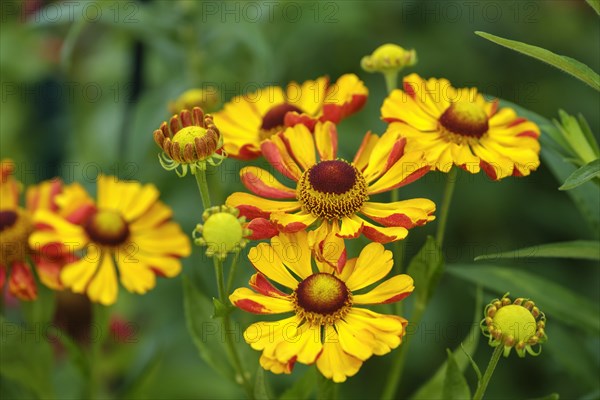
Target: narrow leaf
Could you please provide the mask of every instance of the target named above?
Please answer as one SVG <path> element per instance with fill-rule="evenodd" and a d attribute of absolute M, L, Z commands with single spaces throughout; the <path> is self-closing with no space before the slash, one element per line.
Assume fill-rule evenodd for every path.
<path fill-rule="evenodd" d="M 598 15 L 600 15 L 600 0 L 586 0 L 587 3 L 595 10 Z"/>
<path fill-rule="evenodd" d="M 464 400 L 462 399 L 471 400 L 471 394 L 470 389 L 463 374 L 454 357 L 450 349 L 446 349 L 448 358 L 446 365 L 446 370 L 442 394 L 444 399 L 452 400 L 457 399 Z"/>
<path fill-rule="evenodd" d="M 307 369 L 307 370 L 300 379 L 296 380 L 294 384 L 280 396 L 280 400 L 287 400 L 306 399 L 311 398 L 315 388 L 317 380 L 316 369 L 311 367 Z"/>
<path fill-rule="evenodd" d="M 470 354 L 467 352 L 462 343 L 461 343 L 460 347 L 463 352 L 469 361 L 470 364 L 477 377 L 478 382 L 480 382 L 482 378 L 482 374 L 479 368 Z"/>
<path fill-rule="evenodd" d="M 479 286 L 476 292 L 476 296 L 473 320 L 472 328 L 471 329 L 459 347 L 454 350 L 453 356 L 461 371 L 465 370 L 468 360 L 463 352 L 474 354 L 481 336 L 479 325 L 482 314 L 482 290 Z M 442 398 L 442 393 L 447 362 L 444 362 L 437 370 L 434 375 L 410 397 L 414 400 L 426 400 Z"/>
<path fill-rule="evenodd" d="M 257 400 L 269 400 L 271 397 L 269 393 L 269 390 L 264 370 L 259 364 L 256 375 L 254 391 L 254 395 Z"/>
<path fill-rule="evenodd" d="M 410 262 L 408 267 L 407 272 L 414 279 L 415 291 L 417 301 L 423 304 L 427 304 L 438 283 L 443 271 L 443 257 L 440 249 L 436 241 L 432 236 L 428 236 L 423 246 Z"/>
<path fill-rule="evenodd" d="M 566 180 L 563 185 L 559 187 L 559 190 L 570 190 L 579 186 L 594 178 L 600 177 L 600 159 L 596 159 L 574 171 Z"/>
<path fill-rule="evenodd" d="M 533 258 L 564 258 L 577 259 L 600 260 L 600 243 L 596 241 L 574 241 L 545 244 L 510 251 L 481 255 L 475 258 L 475 261 L 485 260 L 508 259 Z"/>
<path fill-rule="evenodd" d="M 468 281 L 483 285 L 499 294 L 509 292 L 513 295 L 527 297 L 533 299 L 542 311 L 551 316 L 553 321 L 563 323 L 596 334 L 600 333 L 600 307 L 578 294 L 558 284 L 534 274 L 514 268 L 492 265 L 457 265 L 447 266 L 448 273 Z"/>
<path fill-rule="evenodd" d="M 477 31 L 475 33 L 484 38 L 500 45 L 547 63 L 577 78 L 589 85 L 596 90 L 600 92 L 600 76 L 590 68 L 584 64 L 572 58 L 556 54 L 548 50 L 535 46 L 516 41 L 503 38 L 485 32 Z"/>
<path fill-rule="evenodd" d="M 229 364 L 225 362 L 224 354 L 226 354 L 222 338 L 224 333 L 222 326 L 219 321 L 212 318 L 214 308 L 212 302 L 198 290 L 194 286 L 185 275 L 183 278 L 184 309 L 187 327 L 194 343 L 204 361 L 215 370 L 219 372 L 224 376 L 234 381 L 234 374 Z"/>

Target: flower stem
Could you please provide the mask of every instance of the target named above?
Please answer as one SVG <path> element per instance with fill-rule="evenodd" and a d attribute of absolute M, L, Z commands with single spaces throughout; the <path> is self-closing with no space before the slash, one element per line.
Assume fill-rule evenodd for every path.
<path fill-rule="evenodd" d="M 230 361 L 236 372 L 236 379 L 244 388 L 249 399 L 254 399 L 254 390 L 253 386 L 246 375 L 245 371 L 233 340 L 231 324 L 229 314 L 222 316 L 224 334 L 228 353 Z M 228 294 L 225 289 L 225 286 L 222 261 L 217 257 L 213 257 L 215 272 L 217 278 L 219 299 L 223 305 L 228 305 Z"/>
<path fill-rule="evenodd" d="M 481 380 L 478 384 L 478 387 L 473 397 L 473 400 L 480 400 L 482 399 L 491 378 L 499 360 L 501 355 L 504 350 L 504 346 L 500 345 L 495 348 L 486 370 Z"/>
<path fill-rule="evenodd" d="M 396 71 L 391 71 L 383 73 L 385 79 L 387 92 L 390 93 L 395 89 L 397 88 L 397 82 L 398 70 L 394 70 Z"/>
<path fill-rule="evenodd" d="M 382 400 L 390 400 L 395 398 L 395 394 L 402 377 L 407 354 L 412 335 L 406 335 L 396 357 L 392 362 L 388 379 L 381 397 Z M 425 303 L 417 302 L 411 317 L 411 322 L 414 326 L 418 326 L 425 310 Z"/>
<path fill-rule="evenodd" d="M 88 398 L 92 399 L 100 397 L 100 384 L 99 367 L 101 364 L 100 358 L 102 346 L 105 338 L 108 334 L 108 315 L 109 311 L 108 307 L 98 304 L 92 304 L 92 328 L 99 334 L 95 337 L 92 337 L 89 352 L 89 375 L 86 389 Z"/>
<path fill-rule="evenodd" d="M 436 240 L 440 248 L 442 247 L 443 243 L 446 226 L 450 204 L 452 199 L 457 177 L 457 168 L 453 166 L 448 173 L 445 187 L 443 197 L 442 204 L 439 216 L 439 220 L 437 228 L 436 236 Z"/>
<path fill-rule="evenodd" d="M 229 273 L 227 281 L 226 289 L 226 293 L 230 295 L 237 268 L 238 262 L 240 257 L 241 249 L 235 252 L 230 266 Z"/>
<path fill-rule="evenodd" d="M 195 175 L 197 184 L 200 194 L 202 202 L 203 208 L 204 210 L 208 209 L 211 205 L 210 197 L 206 177 L 206 172 L 202 169 L 197 169 Z"/>

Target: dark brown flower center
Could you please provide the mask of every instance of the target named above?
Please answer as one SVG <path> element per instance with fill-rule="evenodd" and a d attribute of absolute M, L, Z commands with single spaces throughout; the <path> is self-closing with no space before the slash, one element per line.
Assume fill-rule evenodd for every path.
<path fill-rule="evenodd" d="M 299 306 L 306 312 L 321 314 L 322 316 L 333 314 L 340 310 L 347 304 L 350 295 L 345 283 L 333 275 L 326 273 L 318 273 L 310 276 L 301 282 L 296 289 L 297 302 Z"/>
<path fill-rule="evenodd" d="M 453 103 L 445 110 L 438 122 L 446 129 L 452 133 L 464 136 L 478 138 L 482 137 L 489 130 L 488 118 L 483 108 L 474 103 L 464 101 Z"/>
<path fill-rule="evenodd" d="M 106 246 L 117 246 L 124 243 L 128 239 L 130 234 L 129 227 L 120 212 L 113 210 L 99 210 L 91 216 L 85 224 L 84 228 L 90 240 L 98 244 Z"/>
<path fill-rule="evenodd" d="M 6 210 L 8 211 L 0 211 L 0 232 L 13 226 L 17 220 L 18 217 L 17 213 L 11 210 Z"/>
<path fill-rule="evenodd" d="M 261 140 L 267 139 L 281 130 L 284 126 L 285 115 L 289 112 L 303 113 L 301 109 L 291 104 L 283 103 L 273 107 L 264 115 L 259 135 Z"/>
<path fill-rule="evenodd" d="M 297 187 L 297 196 L 302 205 L 303 210 L 316 216 L 330 220 L 350 216 L 357 212 L 368 198 L 366 181 L 363 176 L 351 163 L 341 160 L 328 160 L 319 162 L 303 173 Z"/>

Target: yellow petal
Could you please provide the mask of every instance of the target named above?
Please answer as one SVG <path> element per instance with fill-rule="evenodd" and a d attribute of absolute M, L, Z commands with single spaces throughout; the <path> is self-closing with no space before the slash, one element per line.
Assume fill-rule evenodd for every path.
<path fill-rule="evenodd" d="M 391 251 L 387 250 L 380 243 L 370 243 L 362 250 L 356 262 L 354 270 L 352 274 L 345 283 L 351 291 L 358 290 L 380 280 L 389 273 L 393 265 L 392 255 Z"/>
<path fill-rule="evenodd" d="M 138 256 L 131 256 L 123 252 L 117 252 L 116 254 L 120 277 L 120 281 L 127 290 L 134 293 L 143 294 L 154 287 L 156 283 L 156 278 L 155 273 L 151 270 L 149 265 L 140 261 Z"/>
<path fill-rule="evenodd" d="M 87 287 L 89 282 L 96 272 L 99 264 L 101 255 L 98 246 L 90 246 L 85 256 L 79 260 L 73 263 L 65 265 L 60 274 L 60 279 L 62 283 L 76 293 L 84 293 Z"/>
<path fill-rule="evenodd" d="M 301 167 L 306 170 L 313 166 L 316 162 L 315 149 L 315 145 L 312 133 L 308 129 L 304 124 L 298 124 L 285 130 L 282 135 L 289 145 L 289 149 L 290 153 Z"/>
<path fill-rule="evenodd" d="M 109 252 L 103 252 L 101 261 L 97 273 L 91 281 L 87 291 L 90 300 L 106 305 L 110 305 L 115 303 L 118 295 L 118 287 L 116 271 L 112 256 Z"/>
<path fill-rule="evenodd" d="M 287 287 L 295 290 L 299 282 L 292 276 L 284 265 L 277 253 L 268 243 L 261 243 L 249 250 L 248 258 L 257 270 L 270 279 Z"/>
<path fill-rule="evenodd" d="M 347 378 L 356 374 L 362 365 L 362 361 L 355 357 L 348 354 L 342 349 L 338 335 L 332 326 L 325 326 L 325 339 L 322 352 L 317 361 L 317 367 L 322 374 L 327 378 L 332 380 L 337 383 L 344 382 Z"/>
<path fill-rule="evenodd" d="M 353 302 L 356 304 L 385 304 L 399 301 L 408 296 L 414 289 L 414 284 L 413 279 L 409 276 L 404 274 L 395 276 L 385 281 L 370 291 L 364 294 L 353 295 Z"/>
<path fill-rule="evenodd" d="M 337 130 L 334 124 L 328 121 L 324 123 L 318 123 L 316 124 L 314 133 L 316 146 L 321 160 L 331 160 L 335 159 L 337 155 L 338 139 Z"/>
<path fill-rule="evenodd" d="M 307 239 L 307 232 L 303 230 L 299 232 L 291 234 L 281 233 L 271 239 L 271 246 L 286 266 L 299 277 L 304 279 L 313 274 L 312 273 L 311 260 L 312 259 L 310 250 Z"/>
<path fill-rule="evenodd" d="M 231 303 L 240 308 L 248 312 L 256 314 L 277 314 L 293 311 L 293 306 L 290 300 L 286 298 L 272 297 L 257 293 L 247 288 L 237 288 L 229 297 Z"/>
<path fill-rule="evenodd" d="M 130 242 L 139 247 L 140 251 L 151 254 L 171 255 L 174 256 L 185 257 L 189 255 L 191 251 L 190 239 L 183 233 L 179 225 L 174 222 L 169 222 L 151 230 L 137 231 L 131 232 L 131 237 Z"/>
<path fill-rule="evenodd" d="M 322 349 L 321 338 L 321 330 L 320 326 L 312 326 L 305 322 L 295 333 L 295 335 L 287 337 L 287 340 L 281 341 L 275 348 L 274 354 L 276 359 L 281 362 L 285 362 L 297 356 L 297 361 L 304 364 L 313 364 Z"/>

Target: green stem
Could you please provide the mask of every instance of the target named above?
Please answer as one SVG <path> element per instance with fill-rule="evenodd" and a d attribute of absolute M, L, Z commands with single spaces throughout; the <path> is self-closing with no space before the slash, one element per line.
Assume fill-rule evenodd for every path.
<path fill-rule="evenodd" d="M 397 84 L 398 70 L 394 70 L 396 71 L 391 71 L 383 73 L 385 79 L 386 87 L 388 94 L 392 92 L 393 90 L 397 88 Z"/>
<path fill-rule="evenodd" d="M 197 169 L 195 175 L 197 184 L 200 194 L 202 202 L 203 208 L 204 210 L 208 209 L 211 205 L 210 197 L 207 183 L 205 170 Z"/>
<path fill-rule="evenodd" d="M 388 379 L 381 397 L 382 400 L 390 400 L 395 398 L 395 394 L 402 377 L 407 354 L 412 337 L 416 332 L 416 331 L 411 335 L 406 335 L 401 345 L 396 357 L 392 362 L 392 366 L 391 366 Z M 426 304 L 418 301 L 415 305 L 414 311 L 411 317 L 411 321 L 414 326 L 418 327 L 424 313 Z"/>
<path fill-rule="evenodd" d="M 445 187 L 443 197 L 441 209 L 439 215 L 439 220 L 437 228 L 436 236 L 436 240 L 440 248 L 442 247 L 443 243 L 444 237 L 447 221 L 450 205 L 452 199 L 457 177 L 457 168 L 453 166 L 448 173 Z"/>
<path fill-rule="evenodd" d="M 236 272 L 238 263 L 240 256 L 241 250 L 239 250 L 235 252 L 230 266 L 228 278 L 226 288 L 226 293 L 228 296 L 231 292 L 232 287 Z"/>
<path fill-rule="evenodd" d="M 108 334 L 108 308 L 99 304 L 92 304 L 92 327 L 97 335 L 99 336 L 91 338 L 89 353 L 89 377 L 86 388 L 87 392 L 87 398 L 93 399 L 100 397 L 100 384 L 99 367 L 101 363 L 100 359 L 102 346 L 104 340 Z"/>
<path fill-rule="evenodd" d="M 236 371 L 236 381 L 239 377 L 241 384 L 244 388 L 249 399 L 254 399 L 254 389 L 246 374 L 231 334 L 232 330 L 229 314 L 223 316 L 223 325 L 225 340 L 230 361 Z M 225 289 L 225 285 L 224 278 L 222 261 L 216 257 L 213 257 L 215 272 L 217 278 L 219 299 L 223 305 L 229 304 L 228 295 Z"/>
<path fill-rule="evenodd" d="M 504 346 L 500 345 L 495 348 L 486 370 L 481 380 L 478 385 L 476 392 L 473 397 L 473 400 L 480 400 L 482 399 L 496 367 L 499 360 L 504 350 Z"/>

